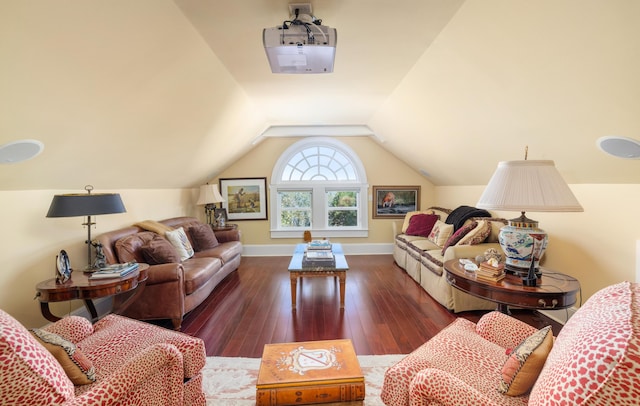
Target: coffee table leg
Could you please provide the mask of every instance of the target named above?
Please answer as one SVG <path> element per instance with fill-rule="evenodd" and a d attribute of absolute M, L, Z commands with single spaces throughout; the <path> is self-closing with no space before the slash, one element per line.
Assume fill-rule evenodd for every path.
<path fill-rule="evenodd" d="M 291 293 L 292 307 L 293 310 L 297 309 L 296 308 L 296 302 L 297 282 L 298 276 L 297 272 L 290 272 Z"/>
<path fill-rule="evenodd" d="M 339 274 L 340 294 L 340 307 L 344 309 L 345 295 L 346 276 L 346 272 L 340 272 Z"/>

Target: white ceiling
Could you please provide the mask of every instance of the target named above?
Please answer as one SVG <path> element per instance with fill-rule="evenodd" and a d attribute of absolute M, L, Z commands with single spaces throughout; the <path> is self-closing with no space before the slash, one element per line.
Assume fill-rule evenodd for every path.
<path fill-rule="evenodd" d="M 529 145 L 529 159 L 553 159 L 568 183 L 640 183 L 640 161 L 613 158 L 597 150 L 596 139 L 613 134 L 640 139 L 640 2 L 625 0 L 598 1 L 562 0 L 312 0 L 315 15 L 339 32 L 334 73 L 318 75 L 275 75 L 270 72 L 261 40 L 262 28 L 280 25 L 288 16 L 288 0 L 219 1 L 215 0 L 70 0 L 63 3 L 13 0 L 1 0 L 0 13 L 0 145 L 23 137 L 44 141 L 45 152 L 25 163 L 0 166 L 0 189 L 80 189 L 89 182 L 101 189 L 194 187 L 214 177 L 252 147 L 263 132 L 277 128 L 323 126 L 329 131 L 364 127 L 386 149 L 418 171 L 423 170 L 435 185 L 485 185 L 499 160 L 523 159 L 525 146 Z"/>

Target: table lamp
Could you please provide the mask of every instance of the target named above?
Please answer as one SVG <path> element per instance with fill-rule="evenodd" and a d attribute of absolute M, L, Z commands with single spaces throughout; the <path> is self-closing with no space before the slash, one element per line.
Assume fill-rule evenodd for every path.
<path fill-rule="evenodd" d="M 499 242 L 506 256 L 505 269 L 523 278 L 523 284 L 534 287 L 538 272 L 539 261 L 547 248 L 548 234 L 538 227 L 538 222 L 525 216 L 525 212 L 581 212 L 583 209 L 560 174 L 551 160 L 526 160 L 526 154 L 524 161 L 500 161 L 498 166 L 478 202 L 476 207 L 490 210 L 519 211 L 521 216 L 508 221 L 508 225 L 500 229 Z"/>
<path fill-rule="evenodd" d="M 204 184 L 200 188 L 200 192 L 198 200 L 196 204 L 205 206 L 205 210 L 206 220 L 209 225 L 214 225 L 215 221 L 212 217 L 212 213 L 214 210 L 216 204 L 224 202 L 223 198 L 219 192 L 217 185 Z"/>
<path fill-rule="evenodd" d="M 98 193 L 92 194 L 93 186 L 85 185 L 86 194 L 69 194 L 55 195 L 52 201 L 46 217 L 66 217 L 87 216 L 87 221 L 82 225 L 87 227 L 87 240 L 84 242 L 87 244 L 88 264 L 84 271 L 90 271 L 94 269 L 91 260 L 91 249 L 92 245 L 91 232 L 91 226 L 97 224 L 91 220 L 93 215 L 124 213 L 126 210 L 119 194 L 115 193 Z"/>

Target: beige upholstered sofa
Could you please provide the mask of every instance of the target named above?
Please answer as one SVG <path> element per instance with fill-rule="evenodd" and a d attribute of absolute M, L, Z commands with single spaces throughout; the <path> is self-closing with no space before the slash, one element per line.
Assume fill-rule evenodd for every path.
<path fill-rule="evenodd" d="M 393 256 L 396 263 L 403 269 L 431 296 L 446 308 L 454 312 L 495 309 L 495 303 L 472 296 L 450 286 L 446 279 L 446 273 L 443 268 L 444 262 L 451 259 L 468 258 L 472 259 L 479 255 L 483 255 L 490 247 L 502 253 L 498 240 L 498 235 L 500 228 L 507 224 L 507 220 L 500 218 L 474 216 L 483 212 L 485 216 L 490 216 L 489 213 L 465 206 L 454 210 L 438 207 L 432 207 L 426 210 L 413 212 L 406 214 L 401 230 L 393 230 L 395 235 Z M 412 217 L 419 214 L 432 214 L 438 216 L 440 221 L 434 228 L 440 226 L 439 235 L 426 236 L 412 235 L 407 234 Z M 463 227 L 470 228 L 472 223 L 478 224 L 457 242 L 447 247 L 447 242 L 454 233 L 454 229 L 458 226 L 456 231 Z M 468 216 L 455 215 L 465 212 Z M 454 222 L 449 216 L 457 217 Z M 451 224 L 447 225 L 447 218 Z"/>
<path fill-rule="evenodd" d="M 239 230 L 220 231 L 213 233 L 210 226 L 193 217 L 176 217 L 158 222 L 148 221 L 138 223 L 132 226 L 105 233 L 95 238 L 102 246 L 108 264 L 130 262 L 149 263 L 148 277 L 143 292 L 126 309 L 122 315 L 141 320 L 158 319 L 170 319 L 175 329 L 179 329 L 184 315 L 203 302 L 220 282 L 240 265 L 242 250 Z M 176 258 L 176 252 L 168 252 L 169 244 L 164 237 L 163 227 L 173 230 L 183 229 L 190 244 L 194 251 L 188 259 Z"/>

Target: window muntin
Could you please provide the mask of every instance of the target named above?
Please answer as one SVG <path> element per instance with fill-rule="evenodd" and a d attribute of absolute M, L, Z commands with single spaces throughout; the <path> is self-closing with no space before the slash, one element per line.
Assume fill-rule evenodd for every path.
<path fill-rule="evenodd" d="M 271 217 L 271 237 L 297 237 L 302 229 L 316 232 L 323 237 L 340 236 L 367 237 L 368 214 L 366 174 L 357 154 L 346 145 L 332 138 L 321 137 L 305 138 L 290 146 L 280 157 L 274 167 L 270 189 L 271 206 L 275 212 Z M 307 190 L 311 205 L 291 204 L 291 192 L 296 193 Z"/>
<path fill-rule="evenodd" d="M 278 192 L 279 222 L 279 227 L 286 229 L 309 229 L 312 225 L 312 192 L 308 190 L 282 190 Z"/>
<path fill-rule="evenodd" d="M 341 190 L 339 191 L 329 191 L 326 193 L 327 201 L 327 223 L 328 227 L 358 227 L 358 211 L 359 209 L 358 200 L 359 191 L 355 190 Z"/>

